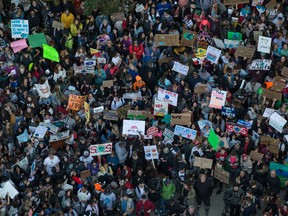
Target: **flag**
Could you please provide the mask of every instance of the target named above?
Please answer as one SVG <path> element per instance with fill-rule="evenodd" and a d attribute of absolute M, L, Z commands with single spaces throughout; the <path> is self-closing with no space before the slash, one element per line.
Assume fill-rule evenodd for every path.
<path fill-rule="evenodd" d="M 208 140 L 209 144 L 214 148 L 215 151 L 218 147 L 219 142 L 219 138 L 218 136 L 214 131 L 213 129 L 210 129 L 210 132 L 208 138 Z"/>

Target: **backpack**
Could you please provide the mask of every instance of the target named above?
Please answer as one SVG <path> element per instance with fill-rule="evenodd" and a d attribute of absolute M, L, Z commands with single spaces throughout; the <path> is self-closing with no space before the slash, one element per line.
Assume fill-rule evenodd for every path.
<path fill-rule="evenodd" d="M 79 202 L 75 204 L 73 208 L 76 212 L 78 215 L 84 215 L 85 209 L 85 205 L 83 203 Z"/>

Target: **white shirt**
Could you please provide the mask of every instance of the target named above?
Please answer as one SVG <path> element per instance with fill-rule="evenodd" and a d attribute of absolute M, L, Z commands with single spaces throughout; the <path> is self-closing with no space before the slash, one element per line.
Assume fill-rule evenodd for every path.
<path fill-rule="evenodd" d="M 53 159 L 50 159 L 49 155 L 46 159 L 45 159 L 43 163 L 46 168 L 47 172 L 49 175 L 53 175 L 52 168 L 60 162 L 60 159 L 56 156 L 54 155 Z"/>

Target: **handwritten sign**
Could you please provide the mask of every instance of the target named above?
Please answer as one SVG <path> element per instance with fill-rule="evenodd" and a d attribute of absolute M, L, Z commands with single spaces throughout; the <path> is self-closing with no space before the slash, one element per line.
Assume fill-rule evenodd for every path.
<path fill-rule="evenodd" d="M 133 120 L 123 120 L 123 128 L 122 132 L 123 134 L 132 135 L 144 135 L 145 133 L 145 121 Z"/>
<path fill-rule="evenodd" d="M 270 136 L 266 135 L 262 135 L 261 137 L 260 135 L 260 144 L 267 145 L 269 145 L 272 138 Z"/>
<path fill-rule="evenodd" d="M 55 134 L 51 134 L 50 137 L 49 142 L 54 142 L 67 139 L 70 137 L 70 130 L 69 130 Z"/>
<path fill-rule="evenodd" d="M 156 145 L 153 145 L 149 146 L 144 146 L 145 158 L 147 160 L 157 159 L 159 158 L 159 154 L 157 148 L 157 146 Z"/>
<path fill-rule="evenodd" d="M 128 110 L 127 114 L 127 118 L 131 119 L 132 120 L 144 120 L 147 118 L 145 117 L 147 116 L 143 115 L 143 111 L 141 110 Z"/>
<path fill-rule="evenodd" d="M 248 136 L 248 129 L 244 126 L 229 122 L 227 122 L 226 125 L 226 130 L 227 132 L 240 134 L 244 136 Z"/>
<path fill-rule="evenodd" d="M 106 80 L 104 81 L 103 82 L 103 87 L 106 88 L 106 87 L 109 88 L 113 86 L 114 82 L 113 80 Z"/>
<path fill-rule="evenodd" d="M 251 47 L 243 46 L 242 45 L 238 47 L 235 53 L 235 56 L 237 56 L 249 58 L 253 58 L 254 54 L 256 50 L 255 47 Z"/>
<path fill-rule="evenodd" d="M 222 109 L 222 106 L 226 105 L 225 104 L 227 93 L 227 91 L 220 90 L 214 89 L 213 88 L 211 95 L 211 97 L 209 107 L 215 108 L 218 109 Z"/>
<path fill-rule="evenodd" d="M 263 96 L 264 96 L 269 99 L 273 100 L 275 99 L 281 101 L 282 99 L 282 93 L 277 92 L 269 90 L 263 88 L 262 91 L 263 89 Z"/>
<path fill-rule="evenodd" d="M 208 46 L 207 50 L 206 51 L 206 56 L 207 60 L 208 60 L 213 63 L 217 64 L 220 56 L 221 54 L 221 50 L 218 49 L 212 46 Z"/>
<path fill-rule="evenodd" d="M 171 129 L 165 128 L 163 134 L 163 136 L 171 140 L 174 140 L 174 135 L 173 131 L 169 130 Z"/>
<path fill-rule="evenodd" d="M 253 60 L 252 64 L 251 64 L 249 69 L 252 70 L 270 70 L 271 68 L 272 60 L 268 59 L 257 59 Z"/>
<path fill-rule="evenodd" d="M 264 154 L 254 151 L 251 151 L 250 156 L 251 160 L 257 161 L 261 161 L 264 155 Z"/>
<path fill-rule="evenodd" d="M 157 116 L 162 116 L 162 117 L 167 114 L 168 114 L 168 102 L 162 101 L 164 100 L 160 100 L 156 98 L 155 97 L 154 108 L 154 115 Z"/>
<path fill-rule="evenodd" d="M 12 19 L 11 22 L 11 28 L 12 38 L 28 38 L 29 32 L 29 24 L 28 20 L 14 19 Z"/>
<path fill-rule="evenodd" d="M 211 159 L 199 157 L 195 157 L 194 164 L 194 166 L 199 167 L 203 169 L 210 169 L 212 168 L 213 160 Z"/>
<path fill-rule="evenodd" d="M 282 133 L 282 130 L 284 126 L 287 122 L 288 121 L 276 112 L 274 112 L 270 117 L 269 121 L 269 125 L 276 129 L 278 132 Z"/>
<path fill-rule="evenodd" d="M 157 46 L 179 46 L 179 34 L 156 34 L 154 38 L 154 44 Z"/>
<path fill-rule="evenodd" d="M 224 5 L 234 5 L 241 4 L 245 4 L 249 3 L 249 0 L 224 0 Z"/>
<path fill-rule="evenodd" d="M 273 9 L 275 6 L 276 8 L 277 2 L 276 0 L 272 0 L 268 2 L 265 6 L 265 7 L 268 11 L 268 9 Z"/>
<path fill-rule="evenodd" d="M 184 46 L 193 46 L 195 42 L 197 33 L 192 31 L 187 30 L 183 30 L 183 32 L 181 38 L 181 45 Z"/>
<path fill-rule="evenodd" d="M 194 88 L 194 93 L 197 94 L 201 94 L 206 93 L 208 88 L 208 84 L 197 83 Z"/>
<path fill-rule="evenodd" d="M 214 169 L 214 173 L 213 174 L 214 178 L 218 179 L 220 181 L 226 184 L 229 184 L 229 172 L 225 171 L 226 170 L 221 169 L 216 166 Z"/>
<path fill-rule="evenodd" d="M 281 75 L 287 78 L 288 78 L 288 67 L 283 66 L 281 73 Z"/>
<path fill-rule="evenodd" d="M 78 111 L 79 110 L 83 107 L 84 103 L 85 99 L 86 101 L 87 96 L 81 96 L 70 94 L 69 96 L 68 107 L 69 109 Z"/>
<path fill-rule="evenodd" d="M 259 36 L 258 40 L 258 44 L 257 49 L 258 52 L 267 53 L 269 54 L 271 49 L 271 46 L 272 38 L 269 37 Z"/>
<path fill-rule="evenodd" d="M 117 111 L 109 110 L 110 111 L 105 111 L 104 114 L 103 119 L 113 121 L 118 121 L 119 118 L 117 114 Z"/>
<path fill-rule="evenodd" d="M 101 144 L 91 145 L 90 148 L 90 155 L 93 156 L 102 155 L 111 154 L 112 150 L 112 143 L 104 143 L 106 144 Z"/>
<path fill-rule="evenodd" d="M 178 96 L 178 94 L 170 91 L 159 88 L 158 89 L 158 99 L 163 100 L 169 103 L 170 105 L 177 106 Z"/>
<path fill-rule="evenodd" d="M 174 135 L 183 136 L 181 137 L 189 139 L 194 140 L 196 138 L 197 132 L 198 131 L 189 128 L 177 125 L 176 126 L 174 130 Z"/>
<path fill-rule="evenodd" d="M 269 148 L 270 152 L 276 155 L 280 154 L 279 153 L 279 146 L 277 140 L 272 138 L 270 142 Z"/>
<path fill-rule="evenodd" d="M 172 113 L 171 116 L 171 124 L 175 124 L 176 126 L 176 124 L 181 125 L 188 125 L 188 127 L 191 123 L 191 113 Z"/>
<path fill-rule="evenodd" d="M 176 71 L 177 72 L 186 76 L 187 75 L 189 70 L 189 66 L 184 65 L 178 62 L 174 62 L 174 64 L 172 70 Z"/>

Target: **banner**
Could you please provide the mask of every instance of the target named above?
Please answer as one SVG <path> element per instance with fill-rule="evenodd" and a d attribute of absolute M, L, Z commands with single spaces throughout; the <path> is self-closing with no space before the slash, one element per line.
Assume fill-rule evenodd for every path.
<path fill-rule="evenodd" d="M 225 45 L 222 40 L 217 38 L 213 38 L 214 42 L 217 47 L 221 49 L 225 49 Z"/>
<path fill-rule="evenodd" d="M 22 39 L 15 41 L 11 42 L 11 43 L 10 45 L 14 53 L 16 53 L 28 47 L 27 42 L 26 44 L 26 39 Z"/>
<path fill-rule="evenodd" d="M 178 62 L 174 62 L 172 70 L 176 71 L 177 72 L 186 76 L 187 75 L 189 70 L 189 66 L 184 65 Z"/>
<path fill-rule="evenodd" d="M 271 49 L 271 46 L 272 38 L 269 37 L 259 36 L 258 40 L 258 44 L 257 49 L 258 52 L 267 53 L 269 54 Z"/>
<path fill-rule="evenodd" d="M 84 103 L 86 100 L 87 96 L 81 96 L 70 94 L 69 97 L 68 104 L 68 108 L 72 110 L 78 111 L 83 107 Z"/>
<path fill-rule="evenodd" d="M 229 174 L 230 176 L 229 172 L 226 171 L 222 169 L 217 167 L 218 166 L 215 166 L 213 175 L 215 179 L 217 179 L 221 182 L 226 183 L 224 184 L 229 184 L 229 178 L 230 180 Z"/>
<path fill-rule="evenodd" d="M 162 101 L 164 100 L 160 100 L 156 98 L 155 97 L 154 108 L 154 114 L 155 116 L 159 116 L 164 117 L 165 114 L 168 114 L 168 102 Z"/>
<path fill-rule="evenodd" d="M 282 130 L 284 126 L 287 122 L 287 120 L 281 116 L 276 112 L 274 112 L 270 117 L 269 121 L 269 125 L 271 126 L 279 132 L 282 133 Z"/>
<path fill-rule="evenodd" d="M 144 135 L 145 133 L 145 121 L 133 120 L 123 120 L 123 129 L 122 134 L 126 135 Z"/>
<path fill-rule="evenodd" d="M 28 38 L 28 40 L 30 47 L 34 48 L 37 47 L 42 47 L 43 44 L 47 44 L 46 38 L 44 34 L 45 33 L 39 33 L 37 34 L 29 35 Z"/>
<path fill-rule="evenodd" d="M 271 68 L 272 60 L 268 59 L 257 59 L 253 60 L 252 64 L 251 64 L 249 69 L 252 70 L 270 70 Z"/>
<path fill-rule="evenodd" d="M 42 126 L 38 126 L 35 131 L 33 136 L 39 138 L 43 139 L 48 129 L 46 127 Z"/>
<path fill-rule="evenodd" d="M 189 126 L 191 123 L 191 117 L 192 113 L 172 113 L 171 116 L 171 124 L 177 125 L 176 124 L 180 125 L 184 125 Z"/>
<path fill-rule="evenodd" d="M 23 143 L 28 142 L 29 138 L 29 136 L 26 128 L 23 133 L 17 136 L 17 141 L 18 139 L 19 143 Z"/>
<path fill-rule="evenodd" d="M 206 56 L 207 60 L 208 60 L 213 63 L 217 64 L 220 56 L 221 54 L 221 50 L 218 49 L 214 47 L 210 46 L 209 45 L 206 51 Z"/>
<path fill-rule="evenodd" d="M 85 100 L 84 102 L 84 109 L 86 121 L 86 123 L 88 123 L 90 119 L 90 107 L 89 102 L 88 104 Z"/>
<path fill-rule="evenodd" d="M 245 127 L 240 125 L 234 124 L 236 123 L 226 122 L 226 130 L 227 132 L 240 134 L 244 136 L 248 136 L 248 129 Z"/>
<path fill-rule="evenodd" d="M 51 94 L 50 87 L 47 79 L 44 84 L 35 84 L 36 89 L 40 97 L 44 98 L 48 98 Z"/>
<path fill-rule="evenodd" d="M 95 156 L 102 155 L 111 154 L 112 150 L 112 145 L 113 147 L 112 143 L 104 143 L 106 144 L 102 144 L 90 145 L 90 156 Z"/>
<path fill-rule="evenodd" d="M 194 164 L 194 166 L 199 167 L 202 169 L 210 169 L 212 168 L 213 160 L 211 159 L 199 157 L 195 157 Z"/>
<path fill-rule="evenodd" d="M 67 131 L 56 133 L 58 134 L 51 134 L 50 137 L 49 142 L 54 142 L 67 139 L 70 138 L 70 130 L 67 130 Z"/>
<path fill-rule="evenodd" d="M 157 148 L 157 146 L 156 145 L 152 145 L 150 146 L 144 146 L 145 158 L 146 160 L 159 159 L 159 154 Z"/>
<path fill-rule="evenodd" d="M 156 34 L 154 38 L 154 42 L 155 46 L 179 46 L 179 34 Z"/>
<path fill-rule="evenodd" d="M 197 32 L 195 32 L 187 30 L 183 30 L 183 32 L 181 38 L 181 44 L 182 46 L 186 46 L 190 47 L 193 46 L 196 40 Z"/>
<path fill-rule="evenodd" d="M 59 54 L 55 48 L 50 46 L 46 44 L 43 44 L 43 57 L 47 59 L 49 59 L 56 62 L 59 62 Z"/>
<path fill-rule="evenodd" d="M 181 137 L 185 138 L 192 140 L 195 140 L 197 133 L 197 131 L 189 128 L 177 125 L 176 126 L 174 130 L 174 135 L 183 136 Z"/>
<path fill-rule="evenodd" d="M 246 58 L 250 58 L 252 59 L 256 50 L 255 47 L 249 47 L 240 45 L 237 49 L 235 53 L 235 56 L 246 57 Z"/>
<path fill-rule="evenodd" d="M 158 89 L 158 94 L 157 98 L 161 100 L 165 100 L 164 101 L 169 103 L 170 105 L 177 106 L 178 96 L 178 94 L 170 91 L 159 88 Z"/>
<path fill-rule="evenodd" d="M 209 107 L 215 108 L 218 109 L 222 109 L 222 106 L 226 105 L 225 104 L 227 93 L 227 91 L 220 90 L 216 89 L 213 89 L 211 95 L 211 97 Z"/>
<path fill-rule="evenodd" d="M 163 134 L 163 136 L 173 141 L 174 139 L 174 135 L 173 131 L 169 130 L 171 129 L 165 128 Z"/>
<path fill-rule="evenodd" d="M 221 114 L 228 117 L 235 117 L 235 111 L 234 107 L 229 107 L 223 106 L 222 109 Z"/>
<path fill-rule="evenodd" d="M 12 38 L 27 38 L 29 34 L 29 24 L 28 20 L 14 19 L 12 19 L 11 22 L 11 30 Z"/>

